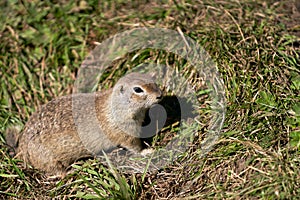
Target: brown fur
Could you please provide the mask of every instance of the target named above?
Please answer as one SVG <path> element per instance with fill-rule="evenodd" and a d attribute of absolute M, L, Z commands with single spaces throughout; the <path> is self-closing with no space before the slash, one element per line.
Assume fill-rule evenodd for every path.
<path fill-rule="evenodd" d="M 147 109 L 153 104 L 158 102 L 161 98 L 162 93 L 150 77 L 146 75 L 134 73 L 127 75 L 119 80 L 115 87 L 106 91 L 86 94 L 79 94 L 60 97 L 49 102 L 32 115 L 18 138 L 9 133 L 6 134 L 10 136 L 5 137 L 14 148 L 19 143 L 17 150 L 17 156 L 36 168 L 52 174 L 57 174 L 64 173 L 67 167 L 75 161 L 83 157 L 89 157 L 94 155 L 93 149 L 102 150 L 106 150 L 117 146 L 121 146 L 133 151 L 138 152 L 142 152 L 142 145 L 139 136 L 144 116 Z M 91 140 L 92 144 L 86 144 L 83 140 L 84 134 L 92 134 L 86 137 L 94 137 L 94 133 L 98 130 L 93 128 L 93 124 L 89 121 L 94 108 L 97 120 L 104 134 L 101 138 Z M 74 114 L 72 104 L 76 101 L 80 101 L 80 112 Z M 144 90 L 145 94 L 137 94 L 131 89 L 137 86 Z M 79 134 L 77 122 L 83 126 L 83 132 Z M 95 107 L 87 103 L 94 98 Z"/>

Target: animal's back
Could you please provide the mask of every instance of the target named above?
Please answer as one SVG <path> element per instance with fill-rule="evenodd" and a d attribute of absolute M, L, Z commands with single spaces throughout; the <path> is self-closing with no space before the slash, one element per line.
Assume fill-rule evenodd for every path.
<path fill-rule="evenodd" d="M 71 163 L 81 157 L 85 157 L 91 155 L 82 144 L 77 132 L 72 113 L 72 95 L 69 95 L 55 99 L 44 105 L 38 111 L 34 113 L 26 124 L 20 136 L 17 154 L 25 161 L 38 168 L 48 171 L 54 170 L 59 171 L 65 168 Z M 82 98 L 86 98 L 89 94 L 78 94 L 77 97 Z"/>

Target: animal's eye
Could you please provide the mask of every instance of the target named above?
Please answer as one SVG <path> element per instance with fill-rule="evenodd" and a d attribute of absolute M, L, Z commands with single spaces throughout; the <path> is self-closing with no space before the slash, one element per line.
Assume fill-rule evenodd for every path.
<path fill-rule="evenodd" d="M 143 93 L 144 92 L 143 89 L 142 89 L 139 87 L 134 87 L 133 90 L 137 93 Z"/>

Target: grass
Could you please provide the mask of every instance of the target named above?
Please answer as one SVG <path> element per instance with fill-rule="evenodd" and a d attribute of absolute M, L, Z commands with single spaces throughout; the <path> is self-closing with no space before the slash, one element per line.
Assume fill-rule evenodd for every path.
<path fill-rule="evenodd" d="M 66 1 L 61 3 L 46 1 L 12 1 L 1 1 L 0 40 L 0 75 L 1 79 L 0 92 L 0 196 L 4 199 L 67 199 L 71 198 L 92 199 L 98 198 L 125 199 L 168 199 L 172 198 L 201 199 L 213 198 L 220 199 L 252 198 L 271 199 L 295 199 L 300 196 L 300 66 L 300 45 L 299 11 L 295 2 L 255 1 L 167 1 L 132 1 L 106 1 L 101 3 L 96 1 Z M 37 108 L 55 97 L 70 94 L 80 65 L 89 52 L 100 42 L 120 32 L 146 26 L 180 30 L 203 46 L 218 65 L 219 70 L 224 81 L 227 103 L 226 119 L 222 131 L 222 135 L 212 151 L 206 156 L 201 158 L 199 151 L 201 138 L 197 138 L 187 151 L 172 163 L 155 173 L 133 174 L 118 171 L 112 166 L 102 164 L 93 159 L 79 161 L 72 166 L 73 170 L 62 180 L 49 177 L 34 169 L 25 167 L 22 161 L 9 157 L 3 135 L 8 126 L 18 123 L 24 124 Z M 147 49 L 130 53 L 116 61 L 105 73 L 101 80 L 101 88 L 111 87 L 115 81 L 134 66 L 153 60 L 173 67 L 182 72 L 188 72 L 191 66 L 182 59 L 168 53 Z M 175 122 L 163 129 L 162 135 L 158 140 L 158 144 L 165 144 L 178 128 Z M 190 81 L 198 91 L 203 87 L 196 79 L 191 77 Z M 206 94 L 199 91 L 200 97 Z"/>

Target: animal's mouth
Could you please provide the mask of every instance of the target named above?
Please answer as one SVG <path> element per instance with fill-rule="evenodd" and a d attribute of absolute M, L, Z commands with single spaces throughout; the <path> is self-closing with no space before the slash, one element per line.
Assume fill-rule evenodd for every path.
<path fill-rule="evenodd" d="M 159 103 L 161 100 L 162 102 L 163 96 L 164 95 L 160 94 L 156 96 L 153 101 L 153 104 Z"/>
<path fill-rule="evenodd" d="M 157 96 L 156 99 L 158 102 L 162 100 L 163 99 L 163 95 L 161 94 Z"/>

